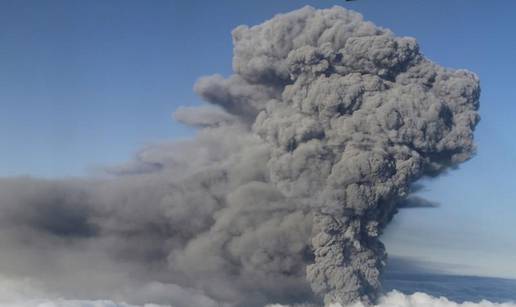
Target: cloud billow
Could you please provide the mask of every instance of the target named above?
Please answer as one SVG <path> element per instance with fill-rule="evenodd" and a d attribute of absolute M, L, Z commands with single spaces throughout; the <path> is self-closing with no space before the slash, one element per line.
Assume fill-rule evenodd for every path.
<path fill-rule="evenodd" d="M 154 301 L 135 298 L 128 289 L 154 282 L 170 285 L 206 298 L 206 307 L 215 302 L 232 306 L 262 306 L 269 303 L 338 303 L 344 305 L 358 301 L 373 303 L 381 290 L 380 276 L 386 260 L 386 251 L 378 237 L 409 193 L 413 182 L 426 175 L 434 176 L 470 158 L 474 152 L 473 130 L 478 121 L 479 80 L 472 72 L 442 68 L 424 57 L 414 39 L 394 36 L 390 31 L 363 20 L 360 14 L 337 7 L 321 10 L 305 7 L 253 27 L 241 26 L 233 30 L 234 52 L 234 74 L 227 78 L 217 75 L 201 78 L 194 88 L 198 94 L 216 107 L 181 108 L 175 116 L 181 121 L 201 129 L 195 139 L 151 146 L 142 150 L 134 161 L 108 169 L 113 178 L 102 180 L 44 181 L 29 178 L 5 179 L 0 182 L 0 216 L 10 217 L 1 220 L 0 228 L 10 230 L 0 234 L 0 269 L 23 251 L 35 252 L 44 246 L 46 252 L 38 257 L 25 256 L 7 271 L 20 277 L 33 273 L 42 280 L 50 275 L 38 265 L 53 263 L 58 276 L 46 286 L 67 295 L 100 296 L 132 302 L 168 303 L 171 297 L 160 293 Z M 77 289 L 67 283 L 74 273 L 98 270 L 107 276 L 100 279 L 103 286 L 91 281 Z M 100 260 L 91 269 L 83 264 L 93 257 Z M 189 306 L 185 299 L 174 306 Z M 26 262 L 34 269 L 30 272 L 24 269 Z M 78 251 L 92 257 L 76 257 Z"/>

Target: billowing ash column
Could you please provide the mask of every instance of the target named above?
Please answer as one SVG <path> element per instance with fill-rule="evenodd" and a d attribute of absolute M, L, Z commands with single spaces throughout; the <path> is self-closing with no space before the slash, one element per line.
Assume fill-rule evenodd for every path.
<path fill-rule="evenodd" d="M 414 39 L 394 36 L 391 32 L 364 21 L 359 14 L 337 7 L 320 11 L 306 7 L 297 11 L 276 17 L 260 25 L 252 27 L 241 26 L 234 30 L 234 75 L 227 79 L 217 76 L 202 78 L 195 88 L 203 97 L 248 122 L 253 131 L 270 145 L 272 154 L 268 164 L 271 181 L 284 195 L 314 212 L 312 247 L 315 261 L 307 267 L 306 276 L 314 291 L 324 297 L 326 303 L 336 302 L 345 304 L 358 300 L 373 302 L 380 288 L 379 278 L 386 259 L 385 248 L 377 237 L 395 212 L 397 202 L 406 196 L 411 183 L 425 175 L 435 175 L 449 167 L 469 159 L 474 150 L 473 130 L 479 118 L 477 113 L 480 90 L 478 78 L 468 71 L 445 69 L 423 57 Z"/>
<path fill-rule="evenodd" d="M 144 147 L 132 161 L 108 169 L 110 177 L 54 180 L 27 178 L 0 178 L 0 269 L 5 275 L 39 281 L 59 297 L 99 297 L 136 304 L 145 303 L 150 293 L 155 303 L 171 304 L 178 307 L 203 306 L 260 307 L 271 303 L 292 304 L 331 303 L 374 302 L 380 290 L 380 276 L 386 261 L 386 251 L 378 237 L 415 181 L 425 175 L 436 175 L 470 158 L 474 150 L 473 130 L 478 121 L 479 80 L 468 71 L 444 69 L 422 56 L 414 39 L 396 37 L 390 32 L 363 21 L 359 14 L 337 7 L 321 11 L 306 7 L 252 27 L 241 26 L 234 30 L 234 74 L 226 78 L 219 75 L 201 78 L 194 88 L 204 99 L 219 106 L 184 107 L 177 110 L 175 119 L 201 129 L 195 138 L 171 143 L 167 142 Z"/>

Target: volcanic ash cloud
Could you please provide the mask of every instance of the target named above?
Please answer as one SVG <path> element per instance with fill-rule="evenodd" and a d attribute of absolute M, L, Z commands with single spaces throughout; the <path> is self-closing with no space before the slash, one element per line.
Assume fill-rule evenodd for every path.
<path fill-rule="evenodd" d="M 423 176 L 434 176 L 470 158 L 474 151 L 473 130 L 479 119 L 477 112 L 480 92 L 478 78 L 468 71 L 444 69 L 422 56 L 414 38 L 399 37 L 362 19 L 361 15 L 338 7 L 322 10 L 305 7 L 253 27 L 241 26 L 233 30 L 234 51 L 233 64 L 234 74 L 226 78 L 218 75 L 201 78 L 195 86 L 196 92 L 212 105 L 178 110 L 176 119 L 201 129 L 194 140 L 150 146 L 143 149 L 133 161 L 109 169 L 113 179 L 43 182 L 33 179 L 7 179 L 0 183 L 1 214 L 0 226 L 10 230 L 0 235 L 0 264 L 17 256 L 16 250 L 28 251 L 39 246 L 51 247 L 36 260 L 27 255 L 25 262 L 36 266 L 57 256 L 67 258 L 67 265 L 54 264 L 53 291 L 69 287 L 69 269 L 74 262 L 80 271 L 82 257 L 73 257 L 78 250 L 104 260 L 113 273 L 101 279 L 106 285 L 80 285 L 83 295 L 110 295 L 117 292 L 125 301 L 138 303 L 127 289 L 151 282 L 158 282 L 184 288 L 230 306 L 260 306 L 275 302 L 290 304 L 324 300 L 325 304 L 374 303 L 381 288 L 379 279 L 386 260 L 386 251 L 378 236 L 395 213 L 397 205 L 407 197 L 412 183 Z M 9 266 L 10 273 L 23 275 L 24 270 Z M 146 302 L 166 303 L 165 299 L 152 301 L 147 295 Z M 42 269 L 38 278 L 48 277 Z M 63 279 L 56 278 L 56 272 L 62 272 Z M 75 223 L 63 222 L 69 216 Z M 122 284 L 126 292 L 116 291 Z M 105 273 L 98 261 L 99 271 Z"/>
<path fill-rule="evenodd" d="M 372 302 L 380 289 L 379 277 L 387 254 L 378 236 L 395 211 L 397 203 L 406 196 L 411 183 L 425 175 L 434 175 L 469 158 L 473 151 L 473 129 L 478 121 L 479 82 L 475 74 L 462 70 L 447 70 L 422 57 L 415 39 L 394 36 L 391 32 L 364 21 L 359 14 L 338 7 L 319 11 L 308 7 L 273 19 L 254 27 L 241 26 L 233 30 L 235 75 L 225 80 L 217 76 L 202 79 L 196 87 L 202 96 L 239 117 L 252 119 L 252 132 L 266 142 L 272 152 L 267 165 L 271 183 L 288 199 L 310 209 L 313 219 L 311 243 L 315 261 L 306 267 L 306 276 L 314 292 L 324 296 L 325 302 L 347 304 L 358 300 Z"/>

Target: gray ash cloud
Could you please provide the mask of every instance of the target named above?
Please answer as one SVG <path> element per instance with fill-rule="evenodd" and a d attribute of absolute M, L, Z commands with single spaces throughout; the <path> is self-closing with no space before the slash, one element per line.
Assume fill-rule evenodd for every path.
<path fill-rule="evenodd" d="M 474 152 L 473 130 L 479 119 L 477 112 L 480 92 L 478 79 L 472 72 L 442 68 L 424 57 L 414 39 L 394 36 L 390 31 L 363 20 L 359 14 L 339 7 L 322 10 L 306 7 L 252 27 L 240 26 L 233 31 L 234 51 L 234 74 L 227 78 L 217 75 L 201 78 L 195 87 L 196 92 L 215 107 L 181 108 L 176 115 L 176 119 L 201 129 L 195 139 L 145 147 L 132 162 L 109 168 L 110 179 L 69 180 L 5 179 L 0 182 L 0 247 L 0 268 L 15 276 L 31 276 L 44 280 L 52 275 L 46 286 L 67 296 L 98 296 L 135 302 L 150 298 L 157 303 L 170 303 L 174 298 L 164 290 L 138 297 L 130 289 L 154 283 L 180 288 L 182 292 L 205 296 L 205 306 L 222 303 L 228 306 L 262 306 L 268 303 L 329 303 L 374 302 L 381 288 L 380 278 L 386 259 L 386 251 L 378 236 L 410 193 L 412 183 L 424 176 L 434 176 L 470 158 Z M 70 282 L 79 273 L 99 274 L 103 278 Z M 187 306 L 192 303 L 182 298 L 176 307 Z M 41 268 L 52 264 L 52 271 Z M 87 266 L 95 258 L 95 265 Z"/>

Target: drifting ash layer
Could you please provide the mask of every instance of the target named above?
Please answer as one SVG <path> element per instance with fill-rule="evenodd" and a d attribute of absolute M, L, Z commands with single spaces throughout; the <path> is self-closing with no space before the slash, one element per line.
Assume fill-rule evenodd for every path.
<path fill-rule="evenodd" d="M 375 302 L 380 288 L 379 278 L 386 259 L 385 248 L 377 237 L 395 212 L 397 203 L 407 195 L 411 183 L 425 175 L 433 176 L 470 158 L 474 150 L 473 130 L 478 120 L 479 80 L 468 71 L 443 69 L 422 56 L 414 39 L 394 37 L 391 32 L 364 21 L 359 14 L 338 7 L 322 10 L 305 7 L 254 27 L 240 26 L 233 31 L 234 49 L 234 75 L 227 78 L 216 75 L 200 79 L 194 88 L 204 99 L 217 106 L 179 109 L 176 114 L 177 120 L 202 129 L 194 140 L 151 146 L 142 150 L 135 160 L 108 170 L 115 177 L 108 180 L 45 181 L 26 178 L 0 180 L 0 270 L 6 274 L 43 280 L 52 291 L 75 297 L 100 297 L 136 304 L 147 302 L 189 307 L 192 303 L 159 289 L 173 289 L 178 293 L 193 293 L 230 306 L 262 306 L 268 303 L 318 302 L 309 289 L 329 303 Z M 93 278 L 79 279 L 84 273 Z"/>

